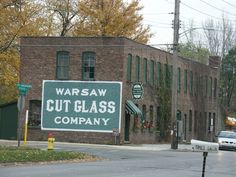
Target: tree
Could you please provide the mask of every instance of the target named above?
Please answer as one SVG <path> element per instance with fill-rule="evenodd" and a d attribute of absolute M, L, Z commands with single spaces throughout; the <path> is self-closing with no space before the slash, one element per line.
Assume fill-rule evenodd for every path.
<path fill-rule="evenodd" d="M 16 98 L 17 93 L 16 84 L 18 82 L 19 64 L 19 60 L 18 51 L 14 50 L 3 52 L 0 53 L 0 86 L 1 84 L 0 91 L 0 104 L 1 104 L 15 100 Z"/>
<path fill-rule="evenodd" d="M 222 22 L 218 21 L 215 21 L 211 19 L 207 19 L 203 24 L 204 32 L 210 53 L 212 55 L 217 55 L 223 57 L 227 54 L 230 49 L 235 45 L 235 38 L 236 36 L 235 27 L 230 20 L 229 20 L 223 16 L 222 17 Z"/>
<path fill-rule="evenodd" d="M 221 71 L 221 75 L 222 93 L 222 101 L 224 106 L 226 107 L 230 107 L 231 99 L 233 94 L 235 94 L 236 82 L 236 47 L 232 49 L 231 49 L 227 55 L 222 59 Z"/>
<path fill-rule="evenodd" d="M 74 27 L 74 24 L 76 20 L 80 19 L 79 16 L 79 6 L 80 2 L 83 2 L 80 0 L 67 0 L 63 1 L 53 0 L 46 0 L 46 8 L 47 16 L 50 16 L 52 20 L 51 23 L 54 28 L 55 32 L 59 34 L 61 36 L 69 36 L 72 28 Z"/>
<path fill-rule="evenodd" d="M 201 45 L 197 46 L 195 44 L 188 42 L 190 43 L 180 44 L 179 47 L 179 55 L 183 57 L 188 58 L 195 61 L 205 64 L 207 64 L 208 63 L 209 53 L 208 49 L 201 47 Z"/>
<path fill-rule="evenodd" d="M 12 101 L 16 99 L 17 95 L 16 83 L 19 81 L 19 36 L 36 35 L 41 35 L 45 34 L 43 26 L 45 20 L 40 13 L 41 13 L 42 7 L 40 4 L 36 4 L 29 0 L 14 0 L 10 1 L 8 0 L 4 0 L 0 2 L 0 27 L 1 25 L 0 32 L 0 92 L 0 104 Z"/>
<path fill-rule="evenodd" d="M 133 0 L 129 3 L 126 3 L 121 0 L 96 0 L 92 1 L 88 0 L 67 0 L 63 1 L 53 0 L 1 0 L 0 3 L 0 55 L 0 97 L 1 103 L 9 102 L 16 98 L 17 94 L 16 83 L 19 79 L 19 40 L 20 36 L 91 36 L 124 36 L 140 42 L 146 43 L 151 36 L 150 30 L 149 26 L 145 27 L 142 24 L 143 17 L 138 12 L 143 8 L 139 6 L 139 0 Z"/>
<path fill-rule="evenodd" d="M 150 26 L 145 27 L 142 23 L 143 17 L 138 12 L 143 8 L 139 4 L 139 0 L 134 0 L 128 4 L 123 2 L 123 0 L 96 0 L 94 1 L 81 1 L 79 8 L 79 15 L 82 17 L 83 21 L 77 21 L 74 28 L 73 33 L 72 31 L 73 36 L 124 36 L 132 39 L 139 42 L 147 43 L 152 35 L 150 32 Z"/>

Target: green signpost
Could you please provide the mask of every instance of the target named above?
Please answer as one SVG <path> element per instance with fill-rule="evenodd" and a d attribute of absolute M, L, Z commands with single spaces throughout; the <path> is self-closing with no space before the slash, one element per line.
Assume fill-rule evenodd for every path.
<path fill-rule="evenodd" d="M 18 97 L 18 101 L 17 105 L 19 113 L 18 122 L 18 128 L 17 133 L 18 131 L 17 135 L 18 139 L 18 147 L 20 147 L 21 131 L 21 120 L 24 107 L 25 103 L 25 96 L 29 90 L 32 86 L 27 84 L 17 83 L 16 85 L 19 91 L 20 95 L 19 99 Z"/>
<path fill-rule="evenodd" d="M 73 131 L 100 132 L 112 133 L 114 129 L 118 129 L 120 133 L 121 102 L 122 98 L 122 82 L 96 81 L 63 81 L 43 80 L 42 102 L 41 125 L 42 130 L 50 130 Z"/>

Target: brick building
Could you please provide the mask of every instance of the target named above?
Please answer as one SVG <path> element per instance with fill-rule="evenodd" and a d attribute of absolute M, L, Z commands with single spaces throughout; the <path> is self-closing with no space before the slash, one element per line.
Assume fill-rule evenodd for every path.
<path fill-rule="evenodd" d="M 166 90 L 171 89 L 172 67 L 172 54 L 122 37 L 22 37 L 20 47 L 21 54 L 20 77 L 20 83 L 32 84 L 32 88 L 27 95 L 26 100 L 26 109 L 29 109 L 29 139 L 34 140 L 46 140 L 48 132 L 40 130 L 40 122 L 42 86 L 42 80 L 49 80 L 114 81 L 119 81 L 123 83 L 122 92 L 121 130 L 119 138 L 120 143 L 128 142 L 133 143 L 155 143 L 161 140 L 161 131 L 170 132 L 168 125 L 161 129 L 163 123 L 168 122 L 168 120 L 162 120 L 161 111 L 163 111 L 160 99 L 160 90 Z M 178 92 L 177 99 L 177 116 L 179 140 L 188 142 L 193 138 L 203 140 L 213 140 L 214 134 L 218 131 L 221 122 L 219 117 L 217 99 L 219 79 L 219 57 L 210 57 L 208 66 L 183 58 L 178 58 L 177 64 L 178 86 L 175 90 Z M 97 143 L 113 143 L 114 138 L 112 133 L 80 132 L 54 131 L 54 135 L 58 141 L 67 141 Z M 143 95 L 141 99 L 134 99 L 132 93 L 132 87 L 134 83 L 141 83 L 143 87 Z M 167 104 L 169 97 L 163 97 Z"/>

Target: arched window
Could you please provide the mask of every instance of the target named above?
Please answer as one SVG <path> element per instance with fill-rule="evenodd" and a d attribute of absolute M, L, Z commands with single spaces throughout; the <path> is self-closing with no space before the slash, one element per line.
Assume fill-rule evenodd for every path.
<path fill-rule="evenodd" d="M 95 53 L 93 52 L 84 52 L 82 56 L 82 80 L 90 81 L 94 81 L 95 79 Z"/>
<path fill-rule="evenodd" d="M 56 79 L 69 79 L 69 52 L 65 51 L 60 51 L 58 52 L 57 53 L 56 69 Z"/>
<path fill-rule="evenodd" d="M 132 55 L 130 54 L 128 54 L 127 63 L 127 81 L 131 81 L 132 75 Z"/>

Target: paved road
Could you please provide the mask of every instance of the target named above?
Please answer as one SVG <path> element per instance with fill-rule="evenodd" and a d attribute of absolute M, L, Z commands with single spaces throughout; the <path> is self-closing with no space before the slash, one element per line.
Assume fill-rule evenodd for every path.
<path fill-rule="evenodd" d="M 81 151 L 104 157 L 106 159 L 95 162 L 46 164 L 40 164 L 13 166 L 0 167 L 0 176 L 5 177 L 79 177 L 141 177 L 198 177 L 202 176 L 202 162 L 203 160 L 202 153 L 194 152 L 190 151 L 190 146 L 183 146 L 177 151 L 170 150 L 168 145 L 117 146 L 102 146 L 98 145 L 72 144 L 62 143 L 55 146 L 55 150 L 66 150 Z M 207 158 L 205 177 L 236 177 L 236 152 L 226 151 L 219 151 L 221 152 L 209 154 Z M 36 143 L 31 145 L 36 146 L 45 147 L 46 143 L 42 144 Z"/>

